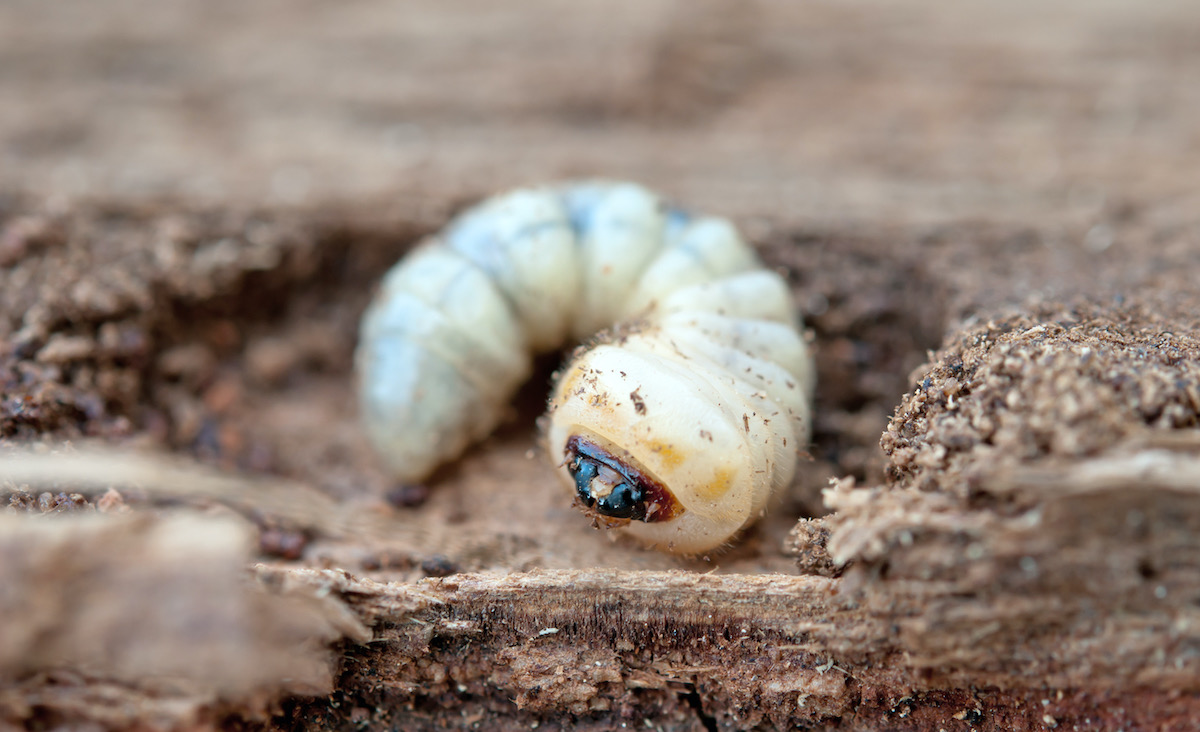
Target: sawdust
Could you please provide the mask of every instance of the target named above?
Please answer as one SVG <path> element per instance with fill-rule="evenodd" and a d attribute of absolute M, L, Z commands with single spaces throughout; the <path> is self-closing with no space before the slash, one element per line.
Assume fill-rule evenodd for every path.
<path fill-rule="evenodd" d="M 890 486 L 953 492 L 965 498 L 979 477 L 1019 463 L 1051 458 L 1080 458 L 1096 455 L 1123 442 L 1154 432 L 1197 429 L 1200 421 L 1200 300 L 1192 293 L 1181 293 L 1176 312 L 1138 301 L 1119 303 L 1038 304 L 1022 314 L 980 323 L 956 335 L 950 345 L 938 353 L 932 366 L 917 376 L 918 388 L 903 401 L 882 439 Z"/>

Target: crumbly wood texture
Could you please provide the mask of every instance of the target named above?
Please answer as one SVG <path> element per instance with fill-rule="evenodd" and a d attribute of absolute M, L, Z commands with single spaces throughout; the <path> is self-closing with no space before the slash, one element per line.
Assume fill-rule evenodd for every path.
<path fill-rule="evenodd" d="M 0 527 L 0 725 L 19 728 L 614 729 L 878 728 L 901 729 L 1185 729 L 1200 715 L 1200 438 L 1199 168 L 1195 3 L 956 6 L 928 2 L 806 5 L 662 2 L 527 4 L 510 10 L 459 4 L 369 2 L 305 9 L 225 1 L 191 4 L 81 2 L 0 6 L 0 487 L 8 515 Z M 359 431 L 349 374 L 358 318 L 384 268 L 470 201 L 510 185 L 595 174 L 639 180 L 698 210 L 733 216 L 788 281 L 812 336 L 819 371 L 812 446 L 794 485 L 759 525 L 726 551 L 689 560 L 648 553 L 589 528 L 538 453 L 535 435 L 552 361 L 519 398 L 501 431 L 425 485 L 395 485 L 380 469 Z"/>
<path fill-rule="evenodd" d="M 118 727 L 146 724 L 169 727 L 198 722 L 204 709 L 229 696 L 261 714 L 265 704 L 282 693 L 317 694 L 330 692 L 336 665 L 328 643 L 347 637 L 365 643 L 372 635 L 340 601 L 310 592 L 270 592 L 244 575 L 254 531 L 252 524 L 232 517 L 206 518 L 187 513 L 159 515 L 126 511 L 37 521 L 18 515 L 0 516 L 0 582 L 4 588 L 0 609 L 5 619 L 0 653 L 0 718 L 52 726 L 87 721 Z"/>

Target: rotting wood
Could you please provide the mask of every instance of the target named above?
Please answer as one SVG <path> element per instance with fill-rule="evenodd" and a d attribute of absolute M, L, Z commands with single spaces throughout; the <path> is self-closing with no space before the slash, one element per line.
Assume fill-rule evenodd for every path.
<path fill-rule="evenodd" d="M 822 362 L 814 462 L 786 515 L 818 514 L 826 476 L 856 476 L 861 505 L 807 525 L 804 566 L 845 577 L 827 582 L 866 624 L 860 640 L 896 661 L 897 684 L 869 687 L 845 676 L 851 707 L 827 726 L 929 729 L 1192 729 L 1200 704 L 1193 686 L 1193 451 L 1156 443 L 1189 430 L 1185 411 L 1200 392 L 1183 356 L 1168 379 L 1139 381 L 1132 365 L 1181 345 L 1137 335 L 1103 408 L 1078 389 L 1078 365 L 1060 353 L 984 398 L 948 359 L 905 379 L 946 334 L 978 333 L 1000 304 L 1034 317 L 1027 330 L 1067 323 L 1030 300 L 1081 294 L 1145 314 L 1148 330 L 1194 335 L 1196 252 L 1196 125 L 1194 4 L 1084 3 L 1028 14 L 1003 6 L 914 3 L 858 9 L 756 4 L 728 23 L 727 8 L 707 3 L 533 4 L 502 22 L 481 4 L 418 3 L 410 29 L 389 36 L 385 4 L 366 1 L 304 14 L 218 3 L 203 22 L 186 6 L 77 3 L 83 23 L 62 23 L 39 2 L 5 8 L 3 56 L 0 188 L 0 434 L 23 441 L 98 438 L 187 454 L 229 470 L 288 477 L 346 504 L 390 490 L 360 453 L 344 405 L 353 322 L 377 276 L 420 232 L 443 224 L 454 201 L 517 183 L 614 170 L 675 192 L 682 202 L 756 223 L 769 262 L 787 267 Z M 419 622 L 402 628 L 410 642 L 344 643 L 341 681 L 331 696 L 287 701 L 273 725 L 341 729 L 364 727 L 611 728 L 621 723 L 690 729 L 794 722 L 794 708 L 729 704 L 753 684 L 756 645 L 727 647 L 719 662 L 659 635 L 645 661 L 604 634 L 594 649 L 565 643 L 570 627 L 542 626 L 529 641 L 474 622 L 492 589 L 508 603 L 526 602 L 496 575 L 467 575 L 471 593 L 410 580 L 428 560 L 434 569 L 659 564 L 574 526 L 543 528 L 555 515 L 523 436 L 490 444 L 407 506 L 392 548 L 364 540 L 335 554 L 322 534 L 341 514 L 312 515 L 313 504 L 271 506 L 317 528 L 302 562 L 406 581 L 347 598 L 367 620 L 399 616 L 442 624 L 425 651 Z M 273 699 L 182 712 L 176 699 L 65 669 L 34 672 L 3 695 L 29 726 L 184 726 L 264 722 Z M 921 490 L 885 483 L 877 440 L 903 390 L 922 393 L 903 425 L 916 440 L 889 463 Z M 723 570 L 786 571 L 777 533 L 757 533 L 721 560 Z M 88 511 L 96 504 L 48 484 L 40 496 L 7 484 L 20 512 Z M 955 412 L 950 404 L 1003 405 L 1012 390 L 1055 409 Z M 613 596 L 672 616 L 649 587 Z M 335 590 L 336 582 L 272 568 L 262 576 Z M 999 447 L 1025 444 L 1038 462 L 991 462 Z M 1186 418 L 1143 445 L 1147 420 Z M 334 198 L 350 199 L 358 211 L 333 204 L 335 236 L 317 213 Z M 134 510 L 158 506 L 134 490 L 123 494 Z M 1079 687 L 1038 687 L 1046 671 Z M 847 658 L 815 667 L 836 679 Z M 418 670 L 393 669 L 386 662 L 412 658 Z M 78 197 L 95 195 L 117 204 L 101 208 Z M 415 605 L 430 593 L 449 604 Z"/>
<path fill-rule="evenodd" d="M 989 545 L 989 555 L 957 564 L 964 577 L 976 577 L 975 591 L 944 578 L 896 578 L 865 585 L 853 575 L 844 580 L 807 576 L 761 576 L 580 570 L 501 575 L 462 575 L 405 585 L 375 583 L 336 572 L 263 568 L 264 575 L 327 587 L 350 603 L 376 631 L 371 644 L 349 650 L 343 688 L 385 689 L 386 704 L 395 710 L 420 699 L 481 696 L 511 698 L 523 710 L 576 713 L 629 706 L 636 690 L 685 683 L 703 691 L 706 703 L 740 725 L 812 723 L 837 717 L 881 692 L 892 697 L 956 688 L 1167 689 L 1191 693 L 1199 691 L 1200 623 L 1178 592 L 1154 602 L 1154 587 L 1144 587 L 1141 599 L 1121 606 L 1111 600 L 1128 589 L 1112 585 L 1113 595 L 1084 594 L 1053 576 L 1038 591 L 1020 590 L 1029 565 L 1001 556 Z M 985 546 L 1008 539 L 1012 526 L 997 524 L 974 537 Z M 929 556 L 927 545 L 906 559 L 919 563 Z M 1050 564 L 1035 547 L 1027 555 Z"/>
<path fill-rule="evenodd" d="M 143 512 L 104 516 L 62 516 L 39 519 L 0 515 L 0 670 L 0 724 L 90 720 L 119 728 L 151 722 L 167 728 L 198 720 L 217 702 L 241 703 L 247 711 L 261 707 L 282 693 L 317 694 L 330 691 L 335 662 L 327 646 L 336 639 L 368 640 L 370 633 L 338 600 L 298 586 L 285 591 L 246 580 L 245 569 L 253 543 L 253 529 L 242 520 L 189 514 L 159 515 Z"/>

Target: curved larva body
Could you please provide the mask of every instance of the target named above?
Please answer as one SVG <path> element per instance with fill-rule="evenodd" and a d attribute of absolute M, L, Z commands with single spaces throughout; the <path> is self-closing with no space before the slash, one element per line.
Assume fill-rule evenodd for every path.
<path fill-rule="evenodd" d="M 514 391 L 530 374 L 532 354 L 596 336 L 597 331 L 612 328 L 559 372 L 544 431 L 548 450 L 564 480 L 594 516 L 659 549 L 688 555 L 719 547 L 762 513 L 771 494 L 792 481 L 798 451 L 808 442 L 813 369 L 784 280 L 763 265 L 728 222 L 667 209 L 656 196 L 633 184 L 586 183 L 512 192 L 482 202 L 392 269 L 364 319 L 357 361 L 362 408 L 370 437 L 398 479 L 418 480 L 496 427 Z"/>

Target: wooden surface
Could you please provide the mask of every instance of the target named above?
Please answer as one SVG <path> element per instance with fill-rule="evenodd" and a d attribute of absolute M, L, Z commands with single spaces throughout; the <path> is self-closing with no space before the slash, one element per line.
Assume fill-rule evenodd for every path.
<path fill-rule="evenodd" d="M 321 597 L 333 613 L 349 613 L 327 695 L 300 697 L 286 681 L 163 689 L 147 665 L 118 677 L 73 663 L 0 664 L 0 725 L 355 727 L 366 722 L 404 727 L 732 729 L 797 725 L 923 729 L 1186 728 L 1200 711 L 1200 546 L 1196 272 L 1200 272 L 1200 7 L 1188 2 L 928 3 L 536 2 L 501 8 L 488 3 L 16 1 L 0 4 L 0 441 L 2 446 L 86 441 L 151 453 L 74 472 L 0 475 L 10 510 L 43 527 L 56 515 L 178 506 L 251 518 L 259 545 L 214 548 L 250 564 L 259 590 Z M 645 552 L 592 530 L 573 508 L 535 447 L 545 376 L 518 399 L 509 425 L 424 487 L 396 487 L 380 470 L 357 428 L 350 369 L 357 318 L 384 268 L 468 201 L 511 185 L 580 176 L 636 178 L 694 209 L 732 216 L 788 279 L 813 337 L 820 372 L 812 460 L 766 520 L 728 551 L 689 561 Z M 74 574 L 46 568 L 15 583 L 17 598 L 70 593 Z M 127 598 L 156 613 L 154 594 Z"/>

